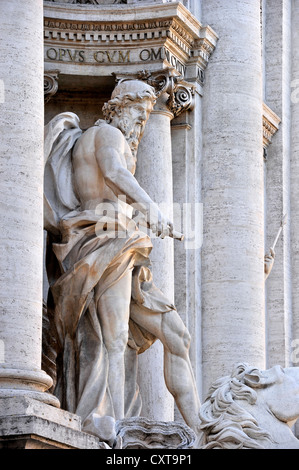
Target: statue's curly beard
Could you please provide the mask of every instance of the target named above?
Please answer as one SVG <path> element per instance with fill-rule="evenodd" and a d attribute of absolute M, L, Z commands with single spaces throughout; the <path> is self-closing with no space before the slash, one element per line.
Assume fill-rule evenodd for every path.
<path fill-rule="evenodd" d="M 127 117 L 122 117 L 119 121 L 117 126 L 124 136 L 127 141 L 132 153 L 134 157 L 136 157 L 139 143 L 141 139 L 144 129 L 144 125 Z"/>

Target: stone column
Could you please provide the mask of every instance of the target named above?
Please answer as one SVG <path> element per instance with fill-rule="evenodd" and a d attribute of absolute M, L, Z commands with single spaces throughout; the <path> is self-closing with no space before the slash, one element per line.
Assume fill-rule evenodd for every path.
<path fill-rule="evenodd" d="M 202 5 L 202 20 L 217 32 L 219 39 L 206 71 L 205 90 L 203 98 L 203 155 L 202 178 L 203 223 L 204 227 L 202 261 L 202 330 L 203 352 L 203 381 L 204 395 L 213 380 L 230 372 L 234 362 L 245 361 L 262 368 L 265 366 L 264 270 L 264 228 L 262 110 L 261 46 L 260 27 L 260 0 L 233 0 L 229 1 L 203 0 Z"/>
<path fill-rule="evenodd" d="M 42 288 L 43 230 L 43 131 L 44 127 L 43 62 L 43 0 L 12 0 L 2 3 L 0 23 L 0 54 L 2 93 L 0 120 L 1 135 L 0 174 L 0 331 L 1 350 L 0 365 L 0 397 L 28 396 L 57 406 L 57 400 L 49 394 L 44 393 L 51 385 L 51 379 L 41 369 Z"/>
<path fill-rule="evenodd" d="M 299 137 L 298 133 L 299 123 L 299 3 L 294 1 L 292 4 L 292 67 L 293 67 L 291 84 L 292 88 L 291 97 L 291 111 L 292 127 L 291 142 L 292 146 L 291 163 L 291 229 L 292 251 L 292 296 L 293 318 L 293 324 L 292 361 L 293 365 L 298 367 L 299 363 L 299 292 L 298 288 L 299 278 L 299 208 L 298 204 L 299 198 L 299 187 L 298 183 L 299 175 Z M 298 434 L 299 436 L 299 427 L 297 423 Z"/>
<path fill-rule="evenodd" d="M 173 116 L 167 105 L 168 94 L 163 93 L 157 102 L 146 125 L 145 132 L 139 145 L 136 178 L 141 186 L 159 206 L 162 211 L 172 219 L 173 188 L 172 181 L 172 160 L 170 122 Z M 163 367 L 163 348 L 161 343 L 157 341 L 149 350 L 139 356 L 139 383 L 143 403 L 142 416 L 161 421 L 172 421 L 174 414 L 174 402 L 165 385 Z M 151 257 L 153 277 L 155 283 L 172 302 L 174 301 L 174 277 L 173 240 L 169 238 L 161 239 L 151 234 L 153 245 Z"/>
<path fill-rule="evenodd" d="M 292 44 L 290 61 L 292 65 L 291 78 L 291 92 L 290 96 L 291 100 L 291 147 L 290 170 L 290 195 L 291 217 L 290 225 L 291 239 L 292 293 L 292 336 L 290 362 L 293 366 L 298 367 L 299 363 L 299 294 L 298 290 L 299 274 L 299 206 L 298 208 L 299 192 L 298 182 L 299 174 L 299 138 L 298 134 L 299 118 L 299 6 L 298 2 L 293 1 L 291 5 L 291 44 Z M 297 420 L 294 431 L 297 438 L 299 437 L 299 424 Z"/>
<path fill-rule="evenodd" d="M 284 227 L 275 249 L 275 263 L 266 284 L 267 367 L 271 367 L 276 364 L 290 366 L 290 358 L 292 311 L 291 276 L 290 227 L 290 220 L 293 216 L 290 209 L 290 187 L 291 119 L 290 85 L 291 79 L 291 0 L 266 0 L 264 4 L 266 21 L 264 26 L 265 60 L 265 103 L 281 118 L 280 129 L 272 140 L 267 152 L 266 171 L 266 227 L 267 237 L 266 250 L 268 250 L 275 238 L 284 214 L 287 214 L 287 223 Z"/>
<path fill-rule="evenodd" d="M 197 19 L 201 20 L 202 15 L 201 12 L 201 6 L 202 0 L 184 0 L 182 3 L 186 6 Z"/>
<path fill-rule="evenodd" d="M 190 353 L 190 359 L 192 364 L 199 393 L 201 396 L 202 358 L 201 329 L 201 261 L 202 227 L 201 180 L 202 148 L 202 121 L 201 96 L 197 90 L 194 96 L 194 112 L 184 112 L 172 121 L 172 152 L 173 170 L 174 204 L 175 214 L 181 213 L 177 225 L 174 217 L 175 225 L 179 231 L 183 232 L 185 237 L 183 242 L 175 242 L 175 257 L 174 261 L 175 279 L 175 305 L 191 336 Z"/>

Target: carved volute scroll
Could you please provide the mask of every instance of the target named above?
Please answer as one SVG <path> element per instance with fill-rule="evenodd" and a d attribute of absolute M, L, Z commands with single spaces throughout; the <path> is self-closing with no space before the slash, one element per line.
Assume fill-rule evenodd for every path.
<path fill-rule="evenodd" d="M 194 99 L 195 87 L 187 82 L 184 81 L 177 83 L 174 89 L 172 94 L 170 96 L 168 101 L 168 105 L 175 117 L 176 117 L 183 112 L 188 110 L 192 110 L 194 107 Z"/>
<path fill-rule="evenodd" d="M 59 71 L 55 70 L 53 71 L 48 71 L 44 73 L 44 95 L 45 103 L 46 103 L 57 93 L 58 89 L 58 81 Z"/>

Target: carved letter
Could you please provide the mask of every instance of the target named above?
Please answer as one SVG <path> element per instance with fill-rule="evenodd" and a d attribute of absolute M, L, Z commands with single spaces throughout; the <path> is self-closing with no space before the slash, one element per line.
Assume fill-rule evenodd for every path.
<path fill-rule="evenodd" d="M 96 61 L 96 62 L 100 63 L 104 63 L 104 61 L 105 61 L 103 56 L 102 55 L 102 60 L 99 60 L 98 55 L 100 54 L 104 54 L 104 52 L 102 51 L 98 51 L 94 53 L 94 58 Z"/>
<path fill-rule="evenodd" d="M 74 55 L 72 55 L 72 51 L 69 49 L 67 49 L 67 51 L 71 61 L 75 61 L 76 59 L 77 51 L 74 52 Z"/>
<path fill-rule="evenodd" d="M 140 52 L 140 58 L 142 61 L 146 61 L 150 59 L 151 55 L 151 54 L 150 50 L 146 49 L 145 49 Z"/>
<path fill-rule="evenodd" d="M 79 62 L 84 62 L 85 60 L 85 59 L 84 55 L 85 51 L 81 50 L 79 52 Z"/>
<path fill-rule="evenodd" d="M 59 49 L 59 59 L 57 60 L 62 61 L 63 61 L 63 57 L 65 56 L 66 52 L 66 50 L 64 49 Z"/>
<path fill-rule="evenodd" d="M 51 48 L 47 50 L 46 54 L 48 59 L 52 60 L 56 60 L 57 58 L 57 50 L 55 48 Z M 52 56 L 52 52 L 54 52 L 54 56 Z M 51 54 L 50 56 L 50 52 L 51 50 Z"/>
<path fill-rule="evenodd" d="M 113 51 L 112 56 L 111 56 L 109 51 L 106 51 L 107 59 L 108 57 L 108 62 L 111 62 L 109 63 L 113 62 L 113 60 L 115 56 L 116 51 Z"/>
<path fill-rule="evenodd" d="M 119 62 L 130 62 L 130 51 L 128 51 L 125 53 L 124 53 L 121 51 L 119 51 Z"/>
<path fill-rule="evenodd" d="M 151 49 L 151 60 L 162 60 L 162 46 L 156 53 L 154 49 Z"/>

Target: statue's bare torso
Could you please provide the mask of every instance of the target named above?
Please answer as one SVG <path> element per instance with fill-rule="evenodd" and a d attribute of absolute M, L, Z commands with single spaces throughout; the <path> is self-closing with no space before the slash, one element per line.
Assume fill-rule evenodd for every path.
<path fill-rule="evenodd" d="M 124 176 L 130 179 L 135 170 L 135 163 L 131 151 L 127 142 L 120 130 L 103 122 L 100 126 L 94 126 L 90 128 L 79 138 L 73 152 L 74 181 L 77 194 L 81 203 L 81 209 L 96 209 L 97 205 L 105 201 L 117 202 L 118 198 L 122 191 L 115 182 L 112 181 L 120 170 L 123 170 Z"/>

